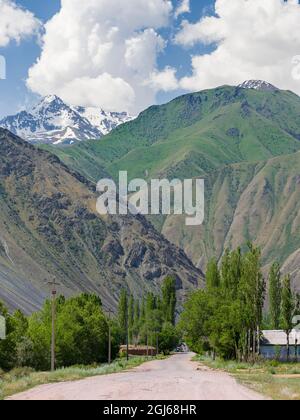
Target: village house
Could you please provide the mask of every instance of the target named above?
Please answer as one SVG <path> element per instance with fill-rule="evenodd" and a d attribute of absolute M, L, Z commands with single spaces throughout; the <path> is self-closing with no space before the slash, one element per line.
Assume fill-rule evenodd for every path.
<path fill-rule="evenodd" d="M 263 336 L 261 342 L 260 353 L 264 358 L 269 359 L 276 359 L 284 361 L 288 360 L 287 359 L 287 336 L 284 330 L 267 330 L 262 332 Z M 300 331 L 293 330 L 290 335 L 290 360 L 300 361 Z"/>

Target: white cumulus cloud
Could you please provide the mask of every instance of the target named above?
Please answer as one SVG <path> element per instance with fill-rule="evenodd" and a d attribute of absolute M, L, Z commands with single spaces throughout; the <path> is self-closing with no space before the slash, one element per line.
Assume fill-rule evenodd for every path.
<path fill-rule="evenodd" d="M 165 41 L 158 33 L 158 29 L 168 26 L 173 10 L 171 0 L 129 0 L 125 1 L 115 0 L 61 0 L 61 10 L 45 24 L 45 33 L 42 40 L 42 50 L 38 61 L 30 68 L 27 83 L 28 87 L 33 91 L 42 95 L 55 93 L 68 102 L 79 105 L 102 106 L 109 109 L 126 110 L 133 112 L 137 112 L 154 102 L 156 93 L 154 88 L 145 83 L 157 69 L 157 57 L 165 48 Z"/>
<path fill-rule="evenodd" d="M 151 74 L 149 80 L 145 81 L 145 85 L 147 85 L 151 87 L 156 91 L 162 91 L 167 92 L 177 90 L 179 86 L 178 81 L 176 75 L 176 69 L 170 67 L 166 67 L 164 70 L 160 71 L 155 71 Z"/>
<path fill-rule="evenodd" d="M 224 84 L 230 84 L 234 85 L 248 79 L 263 79 L 276 85 L 280 88 L 287 89 L 300 93 L 300 83 L 293 75 L 293 57 L 300 54 L 300 6 L 297 0 L 290 0 L 286 2 L 282 0 L 216 0 L 215 7 L 216 16 L 205 17 L 195 24 L 184 21 L 181 29 L 175 38 L 177 44 L 187 47 L 200 43 L 216 45 L 212 53 L 203 55 L 196 55 L 192 57 L 192 75 L 183 78 L 180 82 L 181 87 L 190 91 L 213 87 Z"/>
<path fill-rule="evenodd" d="M 31 35 L 37 31 L 41 23 L 36 19 L 32 13 L 17 6 L 14 1 L 10 0 L 0 0 L 0 47 L 5 47 L 12 41 L 20 42 L 24 38 Z"/>

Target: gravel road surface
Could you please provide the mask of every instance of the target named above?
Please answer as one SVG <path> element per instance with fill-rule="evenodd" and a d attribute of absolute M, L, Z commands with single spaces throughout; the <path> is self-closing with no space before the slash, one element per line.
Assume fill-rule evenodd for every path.
<path fill-rule="evenodd" d="M 193 354 L 177 354 L 165 360 L 150 361 L 135 369 L 116 374 L 95 377 L 73 382 L 42 385 L 21 394 L 9 398 L 15 400 L 179 400 L 262 400 L 264 397 L 240 385 L 229 375 L 222 372 L 211 370 L 196 362 L 191 361 Z"/>

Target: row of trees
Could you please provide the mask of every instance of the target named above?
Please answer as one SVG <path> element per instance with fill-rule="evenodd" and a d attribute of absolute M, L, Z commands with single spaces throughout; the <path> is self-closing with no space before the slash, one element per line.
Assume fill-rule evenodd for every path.
<path fill-rule="evenodd" d="M 280 267 L 279 263 L 274 263 L 269 274 L 269 306 L 270 308 L 266 324 L 270 329 L 282 329 L 286 332 L 287 338 L 287 354 L 289 359 L 290 351 L 290 335 L 294 325 L 293 320 L 296 315 L 300 315 L 300 294 L 294 293 L 291 284 L 291 279 L 290 275 L 287 275 L 282 278 Z"/>
<path fill-rule="evenodd" d="M 232 251 L 226 251 L 219 267 L 215 258 L 208 263 L 206 278 L 207 282 L 206 289 L 194 292 L 187 301 L 183 312 L 181 316 L 180 325 L 186 340 L 192 349 L 198 352 L 211 351 L 226 359 L 250 360 L 256 358 L 260 348 L 261 331 L 265 321 L 264 316 L 264 307 L 266 295 L 266 282 L 261 270 L 261 251 L 249 243 L 248 250 L 244 253 L 239 249 Z M 290 276 L 286 276 L 282 281 L 278 265 L 273 264 L 270 274 L 270 319 L 275 329 L 281 327 L 286 331 L 288 339 L 293 326 L 292 320 L 297 307 L 295 297 L 292 292 Z M 287 341 L 289 347 L 289 339 Z"/>
<path fill-rule="evenodd" d="M 133 295 L 128 295 L 125 290 L 122 291 L 119 304 L 118 315 L 119 326 L 124 333 L 122 337 L 123 343 L 127 342 L 132 345 L 147 344 L 151 346 L 158 347 L 161 352 L 167 353 L 177 345 L 179 338 L 177 330 L 175 326 L 176 308 L 176 280 L 172 277 L 167 277 L 163 283 L 161 295 L 156 295 L 149 293 L 140 301 L 134 299 Z"/>
<path fill-rule="evenodd" d="M 161 352 L 171 350 L 178 340 L 175 327 L 175 313 L 176 299 L 175 280 L 168 276 L 163 285 L 161 296 L 148 295 L 141 303 L 132 297 L 127 298 L 127 294 L 123 291 L 120 298 L 118 315 L 112 317 L 108 316 L 103 309 L 101 300 L 97 295 L 85 294 L 68 299 L 61 296 L 56 300 L 56 367 L 63 367 L 78 365 L 89 365 L 102 363 L 108 361 L 109 326 L 111 330 L 112 352 L 112 359 L 118 356 L 120 345 L 126 343 L 127 321 L 129 329 L 130 340 L 132 343 L 153 344 L 158 332 L 159 346 Z M 27 317 L 18 311 L 11 315 L 0 301 L 0 314 L 6 318 L 7 330 L 7 339 L 0 341 L 0 369 L 9 370 L 18 367 L 31 367 L 37 370 L 46 370 L 50 369 L 51 325 L 51 300 L 45 302 L 42 310 Z"/>
<path fill-rule="evenodd" d="M 83 294 L 67 300 L 62 296 L 57 299 L 56 306 L 56 363 L 58 367 L 80 364 L 86 364 L 101 363 L 107 361 L 108 337 L 108 320 L 103 310 L 100 298 L 94 295 Z M 17 367 L 27 366 L 39 370 L 48 370 L 50 366 L 51 322 L 51 301 L 46 301 L 42 310 L 26 318 L 19 310 L 12 315 L 1 305 L 0 312 L 5 316 L 7 324 L 7 339 L 0 342 L 0 368 L 7 370 Z M 114 327 L 113 342 L 113 351 L 115 356 L 118 352 L 119 338 L 120 332 Z"/>

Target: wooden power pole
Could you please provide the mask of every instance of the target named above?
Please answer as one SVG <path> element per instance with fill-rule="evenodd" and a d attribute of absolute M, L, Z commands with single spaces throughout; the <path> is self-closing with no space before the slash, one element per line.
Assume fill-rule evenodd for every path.
<path fill-rule="evenodd" d="M 55 371 L 55 342 L 56 336 L 55 331 L 56 311 L 56 299 L 57 291 L 56 287 L 60 285 L 60 284 L 55 281 L 54 277 L 53 280 L 48 282 L 48 283 L 51 287 L 51 296 L 52 316 L 52 325 L 51 346 L 51 372 Z"/>
<path fill-rule="evenodd" d="M 128 362 L 129 360 L 129 313 L 128 308 L 127 306 L 126 321 L 126 358 Z"/>

